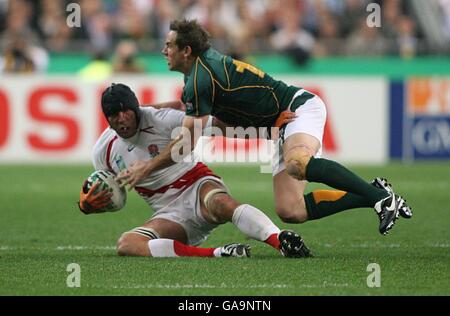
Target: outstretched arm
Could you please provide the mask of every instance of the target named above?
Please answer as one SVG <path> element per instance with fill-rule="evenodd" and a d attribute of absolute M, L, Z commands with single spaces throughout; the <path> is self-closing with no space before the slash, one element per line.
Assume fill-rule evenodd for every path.
<path fill-rule="evenodd" d="M 291 122 L 295 120 L 296 114 L 288 110 L 287 110 L 282 112 L 281 112 L 274 125 L 271 129 L 271 139 L 278 139 L 278 131 L 282 126 Z M 230 134 L 227 133 L 227 128 L 233 128 L 233 126 L 227 124 L 215 117 L 213 117 L 212 122 L 212 126 L 221 130 L 223 136 L 227 137 L 248 139 L 251 138 L 255 138 L 247 134 L 240 135 L 233 132 Z M 256 131 L 256 138 L 266 139 L 268 135 L 266 129 L 257 128 Z"/>
<path fill-rule="evenodd" d="M 154 104 L 144 104 L 140 106 L 147 107 L 152 107 L 157 109 L 168 108 L 174 109 L 177 110 L 184 111 L 186 110 L 186 106 L 185 105 L 181 100 L 175 100 L 177 101 L 172 101 Z"/>

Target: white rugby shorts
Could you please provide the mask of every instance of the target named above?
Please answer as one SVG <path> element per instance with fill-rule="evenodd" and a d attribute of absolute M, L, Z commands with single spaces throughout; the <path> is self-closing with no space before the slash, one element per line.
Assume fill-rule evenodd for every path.
<path fill-rule="evenodd" d="M 151 219 L 160 218 L 175 222 L 181 225 L 184 229 L 188 238 L 188 244 L 196 246 L 204 242 L 210 234 L 218 225 L 208 223 L 201 214 L 200 188 L 205 182 L 212 181 L 219 184 L 228 191 L 221 179 L 213 176 L 206 176 L 199 179 L 178 195 L 175 189 L 171 189 L 167 192 L 166 192 L 168 204 L 155 212 Z"/>
<path fill-rule="evenodd" d="M 272 163 L 272 175 L 274 176 L 285 169 L 282 146 L 287 138 L 293 134 L 302 133 L 310 135 L 316 138 L 320 143 L 320 147 L 318 151 L 313 157 L 321 157 L 322 151 L 324 128 L 327 114 L 325 104 L 318 96 L 314 96 L 313 98 L 309 99 L 295 110 L 296 117 L 294 121 L 286 125 L 284 132 L 281 132 L 282 137 L 279 138 L 275 147 Z M 295 99 L 302 95 L 306 91 L 301 88 L 293 97 L 289 106 L 289 110 L 295 101 Z"/>

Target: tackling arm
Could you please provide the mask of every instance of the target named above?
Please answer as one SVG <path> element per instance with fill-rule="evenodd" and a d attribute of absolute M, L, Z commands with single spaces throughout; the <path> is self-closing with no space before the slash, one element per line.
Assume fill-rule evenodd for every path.
<path fill-rule="evenodd" d="M 286 111 L 281 112 L 274 125 L 271 129 L 271 135 L 269 134 L 273 140 L 278 137 L 278 129 L 284 125 L 289 123 L 295 120 L 296 114 L 287 109 Z M 212 122 L 212 126 L 220 129 L 222 133 L 225 137 L 227 136 L 226 129 L 228 127 L 234 127 L 227 124 L 215 117 L 213 117 Z M 258 128 L 256 131 L 256 138 L 261 138 L 266 139 L 268 135 L 267 136 L 267 131 L 262 131 Z M 233 138 L 241 138 L 237 134 L 233 133 Z M 247 134 L 242 138 L 248 139 Z"/>
<path fill-rule="evenodd" d="M 229 128 L 234 128 L 234 126 L 226 124 L 217 118 L 215 117 L 213 117 L 212 122 L 212 126 L 221 130 L 223 136 L 226 137 L 227 137 L 227 133 L 226 129 Z M 266 133 L 263 132 L 262 134 L 258 128 L 256 131 L 256 138 L 261 138 L 266 139 Z M 247 134 L 245 134 L 245 137 L 238 137 L 241 135 L 236 135 L 234 132 L 232 138 L 240 138 L 247 139 L 249 138 Z"/>
<path fill-rule="evenodd" d="M 195 147 L 195 145 L 202 134 L 203 126 L 205 126 L 209 117 L 207 114 L 206 116 L 198 117 L 185 116 L 183 122 L 181 134 L 174 139 L 169 145 L 164 148 L 158 156 L 151 160 L 147 161 L 137 161 L 126 170 L 122 171 L 117 177 L 116 180 L 120 182 L 122 187 L 128 184 L 130 190 L 136 186 L 139 182 L 154 171 L 165 168 L 181 160 L 192 152 Z"/>
<path fill-rule="evenodd" d="M 147 107 L 152 107 L 157 109 L 168 108 L 174 109 L 176 110 L 185 111 L 186 109 L 185 104 L 180 100 L 175 100 L 177 101 L 172 101 L 155 104 L 148 104 L 142 105 L 140 106 Z"/>

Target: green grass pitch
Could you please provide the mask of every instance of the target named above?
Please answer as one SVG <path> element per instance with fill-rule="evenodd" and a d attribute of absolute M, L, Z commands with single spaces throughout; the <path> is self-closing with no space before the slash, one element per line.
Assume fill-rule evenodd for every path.
<path fill-rule="evenodd" d="M 388 237 L 378 234 L 378 219 L 372 209 L 360 209 L 348 211 L 330 217 L 300 225 L 283 224 L 274 213 L 270 174 L 260 174 L 258 166 L 212 166 L 214 170 L 224 178 L 234 196 L 240 201 L 250 203 L 263 210 L 281 227 L 297 230 L 315 254 L 313 259 L 285 259 L 266 244 L 246 239 L 230 222 L 214 231 L 204 246 L 218 246 L 232 242 L 248 242 L 252 247 L 252 257 L 248 259 L 226 258 L 124 258 L 116 256 L 115 243 L 121 233 L 139 225 L 150 217 L 151 211 L 135 192 L 129 193 L 127 206 L 120 212 L 86 216 L 79 212 L 76 203 L 82 181 L 93 169 L 89 166 L 32 166 L 0 165 L 0 295 L 247 295 L 251 296 L 306 295 L 450 295 L 450 163 L 422 163 L 410 165 L 392 164 L 381 167 L 365 167 L 353 166 L 353 170 L 368 180 L 376 176 L 386 176 L 393 184 L 397 192 L 404 195 L 414 210 L 414 217 L 409 220 L 400 218 Z M 66 267 L 71 263 L 78 263 L 81 269 L 81 288 L 68 288 L 66 282 L 69 273 Z M 372 262 L 380 265 L 381 287 L 367 287 L 367 279 L 370 273 L 366 268 Z M 318 186 L 310 185 L 309 190 Z"/>

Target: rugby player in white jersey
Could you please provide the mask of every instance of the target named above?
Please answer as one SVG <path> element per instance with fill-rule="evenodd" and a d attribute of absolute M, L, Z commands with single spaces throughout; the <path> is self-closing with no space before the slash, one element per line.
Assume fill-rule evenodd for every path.
<path fill-rule="evenodd" d="M 261 211 L 251 205 L 238 202 L 230 195 L 223 181 L 191 153 L 191 159 L 184 160 L 152 172 L 134 187 L 140 195 L 155 211 L 152 217 L 141 226 L 124 233 L 117 242 L 118 255 L 164 257 L 192 256 L 213 257 L 250 257 L 250 246 L 238 243 L 216 248 L 204 248 L 198 247 L 218 225 L 231 221 L 246 236 L 266 243 L 287 257 L 309 257 L 311 253 L 297 233 L 287 230 L 282 231 Z M 163 149 L 173 141 L 174 129 L 181 128 L 185 113 L 171 109 L 157 109 L 150 107 L 140 107 L 136 96 L 128 86 L 121 84 L 113 84 L 102 93 L 102 110 L 110 125 L 99 138 L 93 149 L 93 162 L 96 170 L 111 170 L 117 175 L 127 174 L 131 166 L 142 163 L 159 156 Z M 95 194 L 96 184 L 86 193 L 81 189 L 79 205 L 81 211 L 86 214 L 98 213 L 111 196 L 107 190 Z"/>

